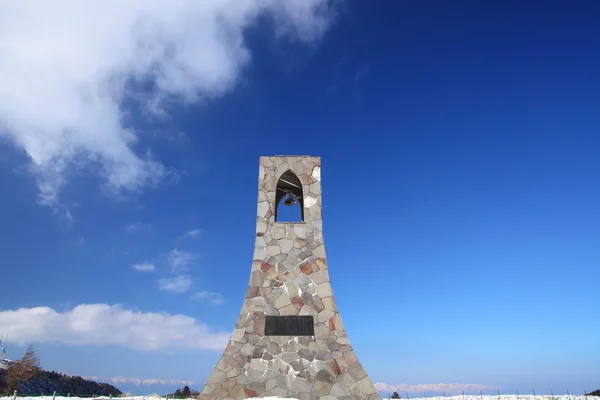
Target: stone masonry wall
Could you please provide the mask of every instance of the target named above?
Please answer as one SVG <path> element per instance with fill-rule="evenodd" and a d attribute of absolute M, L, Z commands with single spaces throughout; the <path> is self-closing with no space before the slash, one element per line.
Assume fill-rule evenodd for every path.
<path fill-rule="evenodd" d="M 292 397 L 301 399 L 381 399 L 357 358 L 350 344 L 334 299 L 327 267 L 322 228 L 321 205 L 320 157 L 260 157 L 257 225 L 254 257 L 249 285 L 241 312 L 228 345 L 200 395 L 199 400 L 231 398 L 236 399 L 271 396 Z M 274 221 L 276 187 L 279 177 L 287 170 L 294 172 L 302 182 L 304 202 L 304 223 L 278 223 Z M 265 336 L 265 316 L 287 316 L 292 315 L 314 316 L 315 336 Z"/>

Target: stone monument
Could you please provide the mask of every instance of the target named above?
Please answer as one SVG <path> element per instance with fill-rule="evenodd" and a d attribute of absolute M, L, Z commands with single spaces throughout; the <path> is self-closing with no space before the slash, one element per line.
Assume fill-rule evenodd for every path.
<path fill-rule="evenodd" d="M 228 345 L 199 396 L 199 400 L 218 399 L 239 399 L 270 396 L 291 397 L 301 399 L 381 399 L 376 389 L 359 362 L 346 333 L 332 292 L 326 258 L 322 226 L 321 170 L 319 157 L 301 156 L 260 157 L 255 248 L 249 285 L 241 311 Z M 277 222 L 278 208 L 296 204 L 300 206 L 301 221 L 290 223 Z"/>

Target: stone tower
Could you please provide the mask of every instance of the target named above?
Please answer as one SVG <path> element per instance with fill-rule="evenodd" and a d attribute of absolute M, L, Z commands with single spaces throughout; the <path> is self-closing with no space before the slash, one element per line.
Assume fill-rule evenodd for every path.
<path fill-rule="evenodd" d="M 229 343 L 199 396 L 199 400 L 218 399 L 239 399 L 270 396 L 291 397 L 301 399 L 381 399 L 374 386 L 359 362 L 351 346 L 337 307 L 330 283 L 322 229 L 321 169 L 319 157 L 301 156 L 260 157 L 255 247 L 249 285 L 241 311 Z M 299 203 L 302 221 L 291 223 L 277 222 L 278 205 L 283 198 L 290 203 Z"/>

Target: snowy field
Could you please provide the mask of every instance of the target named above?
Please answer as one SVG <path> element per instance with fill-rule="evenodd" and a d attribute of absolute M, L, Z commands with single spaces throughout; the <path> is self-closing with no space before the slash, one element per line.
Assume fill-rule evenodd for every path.
<path fill-rule="evenodd" d="M 600 396 L 568 395 L 535 395 L 482 395 L 462 395 L 450 396 L 412 397 L 409 395 L 410 400 L 600 400 Z M 166 399 L 164 397 L 148 395 L 147 396 L 114 397 L 111 399 L 127 400 L 157 400 Z M 15 400 L 52 400 L 54 396 L 26 396 L 22 397 L 17 395 Z M 62 397 L 56 396 L 54 400 L 91 400 L 91 397 Z M 0 400 L 14 400 L 13 396 L 0 397 Z M 262 400 L 269 400 L 284 399 L 278 397 L 266 397 Z M 110 399 L 109 397 L 96 397 L 93 399 L 106 400 Z M 193 397 L 188 400 L 195 400 Z M 294 400 L 289 398 L 287 400 Z"/>

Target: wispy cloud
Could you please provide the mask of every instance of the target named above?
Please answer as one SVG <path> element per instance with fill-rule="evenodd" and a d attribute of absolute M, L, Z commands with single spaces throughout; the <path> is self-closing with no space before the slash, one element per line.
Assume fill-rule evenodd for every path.
<path fill-rule="evenodd" d="M 11 333 L 9 340 L 18 345 L 23 345 L 29 342 L 46 343 L 61 343 L 73 345 L 114 345 L 141 350 L 182 349 L 206 349 L 219 351 L 223 350 L 229 338 L 229 332 L 215 332 L 205 324 L 191 317 L 171 314 L 146 312 L 125 309 L 119 305 L 97 304 L 83 304 L 63 312 L 59 312 L 49 307 L 22 308 L 14 310 L 0 311 L 0 325 L 2 329 Z"/>
<path fill-rule="evenodd" d="M 136 222 L 128 224 L 124 228 L 124 230 L 128 233 L 133 233 L 138 232 L 152 228 L 150 227 L 152 226 L 148 223 Z"/>
<path fill-rule="evenodd" d="M 186 236 L 195 238 L 199 236 L 202 232 L 202 230 L 200 229 L 193 229 L 186 232 Z"/>
<path fill-rule="evenodd" d="M 110 1 L 90 0 L 79 2 L 60 0 L 51 3 L 35 3 L 18 0 L 7 0 L 0 7 L 0 52 L 2 59 L 0 70 L 0 136 L 5 137 L 30 158 L 29 172 L 37 179 L 39 203 L 61 209 L 60 194 L 75 172 L 90 171 L 101 178 L 105 192 L 117 195 L 133 194 L 177 178 L 178 174 L 170 167 L 163 164 L 143 143 L 144 135 L 132 125 L 129 110 L 122 105 L 134 102 L 146 118 L 166 116 L 164 105 L 167 101 L 186 103 L 209 100 L 223 95 L 235 86 L 244 68 L 252 58 L 244 37 L 244 32 L 262 16 L 271 16 L 276 36 L 313 44 L 326 32 L 333 18 L 333 10 L 328 0 L 280 1 L 276 0 L 216 1 L 211 2 L 178 0 L 169 1 L 147 0 Z M 64 215 L 69 215 L 68 209 L 62 209 Z"/>
<path fill-rule="evenodd" d="M 353 83 L 356 85 L 360 84 L 360 82 L 369 76 L 370 76 L 370 70 L 368 66 L 364 64 L 362 64 L 356 71 L 353 78 Z"/>
<path fill-rule="evenodd" d="M 180 250 L 176 248 L 169 252 L 168 257 L 169 263 L 173 272 L 178 273 L 185 273 L 189 271 L 189 267 L 194 264 L 197 258 L 196 254 L 189 252 Z"/>
<path fill-rule="evenodd" d="M 138 263 L 140 264 L 135 264 L 132 266 L 134 270 L 141 272 L 151 272 L 155 270 L 155 265 L 151 263 Z"/>
<path fill-rule="evenodd" d="M 197 300 L 203 300 L 208 301 L 212 304 L 216 305 L 220 305 L 224 304 L 225 301 L 222 295 L 219 293 L 207 291 L 199 291 L 201 292 L 197 292 L 192 295 L 192 299 Z"/>
<path fill-rule="evenodd" d="M 159 290 L 176 293 L 184 293 L 189 291 L 192 285 L 192 279 L 190 273 L 190 269 L 195 263 L 198 257 L 195 253 L 190 252 L 174 248 L 168 253 L 161 256 L 159 262 L 159 266 L 163 267 L 166 263 L 167 270 L 161 278 L 157 279 Z M 144 262 L 131 266 L 137 271 L 145 271 L 147 272 L 156 270 L 156 264 L 148 262 Z"/>
<path fill-rule="evenodd" d="M 191 277 L 188 275 L 177 275 L 177 276 L 166 278 L 162 278 L 158 280 L 160 290 L 178 293 L 183 293 L 188 291 L 191 287 Z"/>
<path fill-rule="evenodd" d="M 384 383 L 375 383 L 374 385 L 379 392 L 384 393 L 391 393 L 395 391 L 402 393 L 426 393 L 424 392 L 434 393 L 459 394 L 463 392 L 478 392 L 481 390 L 496 390 L 497 386 L 492 386 L 480 384 L 466 384 L 454 383 L 446 384 L 442 383 L 436 384 L 424 384 L 410 385 L 406 384 L 392 385 Z"/>

